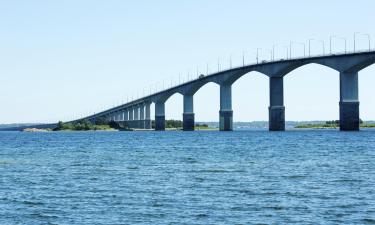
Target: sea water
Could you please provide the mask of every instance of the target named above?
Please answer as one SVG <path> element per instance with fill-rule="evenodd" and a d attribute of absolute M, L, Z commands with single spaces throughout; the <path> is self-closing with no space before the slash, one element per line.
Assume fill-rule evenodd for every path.
<path fill-rule="evenodd" d="M 276 132 L 261 130 L 227 132 L 207 131 L 185 132 L 54 132 L 46 133 L 0 132 L 0 224 L 64 224 L 68 225 L 77 224 L 274 224 L 375 224 L 375 131 L 369 130 L 358 132 L 341 132 L 334 130 L 315 130 Z"/>

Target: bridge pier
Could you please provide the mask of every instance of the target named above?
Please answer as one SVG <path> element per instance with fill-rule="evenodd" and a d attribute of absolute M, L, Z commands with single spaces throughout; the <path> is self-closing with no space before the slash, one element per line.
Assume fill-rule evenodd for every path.
<path fill-rule="evenodd" d="M 134 128 L 139 128 L 140 119 L 139 114 L 139 106 L 135 106 L 134 109 Z"/>
<path fill-rule="evenodd" d="M 283 77 L 271 77 L 270 80 L 270 86 L 269 84 L 270 92 L 270 96 L 269 117 L 269 130 L 272 131 L 284 131 L 285 129 L 285 109 L 284 102 L 283 81 Z"/>
<path fill-rule="evenodd" d="M 123 111 L 123 115 L 124 115 L 123 120 L 124 122 L 123 121 L 124 127 L 129 127 L 129 111 L 128 109 L 124 109 Z"/>
<path fill-rule="evenodd" d="M 144 128 L 146 129 L 150 129 L 152 128 L 151 121 L 151 112 L 150 105 L 151 105 L 150 103 L 146 103 L 145 106 L 145 124 Z"/>
<path fill-rule="evenodd" d="M 232 131 L 233 129 L 233 117 L 232 104 L 232 100 L 231 85 L 220 85 L 220 101 L 219 122 L 219 127 L 220 131 Z"/>
<path fill-rule="evenodd" d="M 360 128 L 360 122 L 359 107 L 360 103 L 358 97 L 358 72 L 351 73 L 340 73 L 340 105 L 339 103 L 340 111 L 340 131 L 358 131 Z"/>
<path fill-rule="evenodd" d="M 130 107 L 129 112 L 129 120 L 128 124 L 129 128 L 133 128 L 134 126 L 134 108 L 132 107 Z"/>
<path fill-rule="evenodd" d="M 120 110 L 118 113 L 117 111 L 117 115 L 116 118 L 117 116 L 116 120 L 118 121 L 122 121 L 122 113 Z"/>
<path fill-rule="evenodd" d="M 158 131 L 164 131 L 165 129 L 165 103 L 163 102 L 156 102 L 155 105 L 155 130 Z"/>
<path fill-rule="evenodd" d="M 145 129 L 145 106 L 146 105 L 142 104 L 140 106 L 140 115 L 139 128 L 141 129 Z"/>
<path fill-rule="evenodd" d="M 124 121 L 126 121 L 126 123 L 129 119 L 129 111 L 130 110 L 126 109 L 124 111 Z"/>
<path fill-rule="evenodd" d="M 195 123 L 195 116 L 193 108 L 193 95 L 184 95 L 183 98 L 183 110 L 184 108 L 183 115 L 183 130 L 186 131 L 194 131 Z"/>

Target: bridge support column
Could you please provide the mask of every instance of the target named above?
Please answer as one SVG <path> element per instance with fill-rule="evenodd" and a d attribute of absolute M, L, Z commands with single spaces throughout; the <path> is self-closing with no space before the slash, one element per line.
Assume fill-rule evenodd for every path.
<path fill-rule="evenodd" d="M 151 121 L 151 112 L 150 105 L 151 105 L 150 103 L 146 103 L 145 108 L 145 129 L 150 129 L 152 128 Z"/>
<path fill-rule="evenodd" d="M 269 130 L 272 131 L 284 131 L 285 129 L 285 109 L 284 102 L 283 81 L 283 77 L 271 77 L 270 80 L 270 86 L 269 84 L 270 92 L 270 96 L 269 117 Z"/>
<path fill-rule="evenodd" d="M 195 123 L 195 118 L 193 106 L 193 95 L 184 95 L 183 98 L 183 110 L 184 108 L 183 115 L 183 130 L 186 131 L 194 131 Z"/>
<path fill-rule="evenodd" d="M 129 110 L 129 120 L 128 124 L 129 128 L 134 128 L 134 109 L 132 106 Z"/>
<path fill-rule="evenodd" d="M 155 104 L 155 130 L 158 131 L 164 131 L 165 129 L 165 106 L 164 102 L 162 103 L 158 102 L 156 103 Z"/>
<path fill-rule="evenodd" d="M 135 106 L 134 109 L 134 128 L 139 128 L 139 121 L 140 123 L 139 118 L 139 106 Z"/>
<path fill-rule="evenodd" d="M 231 85 L 220 85 L 220 102 L 219 123 L 219 127 L 220 131 L 232 131 L 233 129 L 233 119 L 232 102 L 231 89 Z"/>
<path fill-rule="evenodd" d="M 142 104 L 140 106 L 140 127 L 138 128 L 145 129 L 145 106 L 146 105 Z"/>
<path fill-rule="evenodd" d="M 124 121 L 128 121 L 129 119 L 129 111 L 130 110 L 126 109 L 124 111 Z"/>
<path fill-rule="evenodd" d="M 358 131 L 360 128 L 360 122 L 359 107 L 360 103 L 358 99 L 358 71 L 353 73 L 340 73 L 340 102 L 339 107 L 340 105 L 340 131 Z"/>
<path fill-rule="evenodd" d="M 129 109 L 124 109 L 124 120 L 123 125 L 124 123 L 124 128 L 129 128 Z"/>
<path fill-rule="evenodd" d="M 122 112 L 121 111 L 117 112 L 116 118 L 117 116 L 116 121 L 120 122 L 118 121 L 122 121 Z"/>

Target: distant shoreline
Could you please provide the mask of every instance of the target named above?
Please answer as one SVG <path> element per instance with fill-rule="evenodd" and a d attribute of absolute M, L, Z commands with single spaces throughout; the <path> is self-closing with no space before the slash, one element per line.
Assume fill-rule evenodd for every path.
<path fill-rule="evenodd" d="M 339 128 L 338 124 L 327 124 L 327 121 L 286 121 L 286 128 L 289 129 L 337 129 Z M 51 130 L 57 127 L 57 124 L 33 124 L 30 123 L 26 124 L 0 124 L 0 131 L 22 131 L 26 129 L 32 129 L 32 128 L 44 130 Z M 233 126 L 236 130 L 253 129 L 268 129 L 268 121 L 254 121 L 252 122 L 234 122 Z M 219 122 L 200 122 L 196 124 L 206 124 L 208 127 L 202 127 L 198 126 L 195 130 L 218 130 Z M 360 128 L 375 128 L 375 121 L 369 120 L 370 121 L 365 121 L 361 124 Z M 182 126 L 177 128 L 171 128 L 171 130 L 182 130 Z M 140 131 L 143 129 L 130 129 L 129 130 Z M 115 129 L 113 130 L 106 130 L 109 131 L 118 131 Z M 96 129 L 99 131 L 102 129 Z"/>

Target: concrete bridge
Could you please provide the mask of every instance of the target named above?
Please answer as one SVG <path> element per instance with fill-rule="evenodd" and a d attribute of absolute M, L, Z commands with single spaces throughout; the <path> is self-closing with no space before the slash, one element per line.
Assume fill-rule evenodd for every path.
<path fill-rule="evenodd" d="M 220 101 L 219 122 L 221 131 L 229 131 L 233 130 L 232 90 L 232 84 L 238 80 L 241 76 L 253 71 L 259 72 L 269 77 L 269 91 L 270 95 L 269 112 L 269 131 L 285 131 L 285 114 L 284 97 L 283 78 L 292 71 L 302 66 L 309 64 L 319 64 L 333 69 L 338 72 L 340 80 L 340 99 L 339 103 L 340 113 L 340 130 L 347 131 L 355 131 L 359 130 L 360 119 L 359 112 L 358 85 L 358 72 L 374 63 L 375 63 L 375 51 L 345 54 L 341 54 L 311 57 L 264 62 L 235 68 L 200 77 L 196 79 L 133 101 L 107 110 L 84 118 L 94 122 L 99 117 L 105 118 L 109 121 L 121 121 L 131 128 L 151 129 L 150 105 L 155 102 L 155 130 L 161 131 L 165 129 L 165 103 L 170 97 L 176 93 L 183 95 L 183 130 L 188 131 L 194 130 L 195 120 L 193 103 L 195 93 L 206 84 L 212 82 L 220 85 Z"/>

